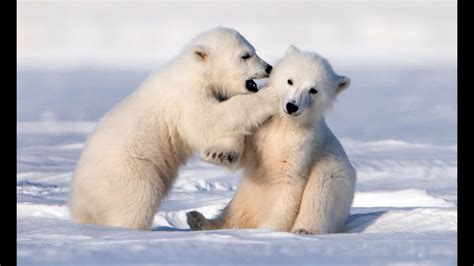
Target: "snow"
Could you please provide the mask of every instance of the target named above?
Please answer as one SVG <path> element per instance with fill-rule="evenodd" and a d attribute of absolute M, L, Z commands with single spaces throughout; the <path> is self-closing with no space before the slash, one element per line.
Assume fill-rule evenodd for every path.
<path fill-rule="evenodd" d="M 455 265 L 457 261 L 457 135 L 456 1 L 418 1 L 413 3 L 390 1 L 358 1 L 271 3 L 266 1 L 237 3 L 207 2 L 184 3 L 144 2 L 103 2 L 61 0 L 53 2 L 18 1 L 17 136 L 17 265 L 98 265 L 221 264 L 415 265 Z M 225 230 L 190 232 L 184 214 L 196 209 L 209 217 L 217 214 L 235 194 L 241 172 L 231 173 L 222 168 L 202 162 L 195 156 L 182 168 L 172 190 L 155 216 L 152 231 L 138 231 L 94 225 L 79 224 L 71 220 L 67 205 L 69 182 L 87 136 L 101 116 L 138 86 L 146 77 L 174 55 L 196 33 L 218 25 L 236 27 L 254 44 L 262 58 L 273 64 L 291 42 L 304 49 L 318 51 L 329 59 L 338 73 L 351 77 L 352 83 L 349 89 L 342 93 L 326 120 L 341 141 L 357 171 L 358 179 L 354 203 L 343 233 L 313 236 L 303 236 L 263 229 Z"/>
<path fill-rule="evenodd" d="M 419 263 L 425 265 L 456 265 L 457 212 L 456 173 L 456 145 L 431 145 L 390 139 L 365 142 L 342 137 L 342 142 L 357 169 L 359 180 L 351 215 L 345 227 L 344 233 L 318 236 L 301 236 L 263 229 L 192 232 L 187 228 L 185 212 L 192 210 L 198 210 L 210 217 L 216 214 L 231 198 L 235 190 L 240 172 L 232 174 L 221 168 L 204 163 L 195 157 L 183 167 L 173 189 L 155 216 L 152 231 L 146 232 L 92 225 L 78 224 L 72 221 L 66 203 L 69 191 L 68 184 L 87 133 L 93 128 L 94 122 L 35 121 L 31 122 L 18 122 L 17 224 L 18 265 L 83 263 L 88 264 L 206 264 L 241 263 L 258 265 L 279 263 L 286 264 L 316 263 L 321 264 L 400 265 Z"/>

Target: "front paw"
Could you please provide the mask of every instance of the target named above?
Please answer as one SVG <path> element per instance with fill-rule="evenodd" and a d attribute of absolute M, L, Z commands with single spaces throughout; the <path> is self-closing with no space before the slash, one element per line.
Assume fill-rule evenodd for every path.
<path fill-rule="evenodd" d="M 303 235 L 310 235 L 312 234 L 308 231 L 304 229 L 298 229 L 293 232 L 294 234 Z"/>
<path fill-rule="evenodd" d="M 238 151 L 226 150 L 221 147 L 217 146 L 211 146 L 207 148 L 201 153 L 201 158 L 206 162 L 219 165 L 232 166 L 237 162 L 239 155 Z"/>
<path fill-rule="evenodd" d="M 186 212 L 187 220 L 187 222 L 191 230 L 194 231 L 203 230 L 203 227 L 206 222 L 206 218 L 200 212 L 196 211 Z"/>

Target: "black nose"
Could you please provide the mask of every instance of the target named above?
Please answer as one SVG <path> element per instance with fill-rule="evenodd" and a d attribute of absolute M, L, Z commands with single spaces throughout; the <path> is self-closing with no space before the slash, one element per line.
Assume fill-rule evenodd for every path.
<path fill-rule="evenodd" d="M 291 103 L 287 103 L 286 105 L 286 109 L 289 114 L 291 114 L 297 111 L 298 111 L 298 106 L 294 105 L 296 104 Z"/>
<path fill-rule="evenodd" d="M 252 80 L 251 79 L 246 81 L 246 86 L 247 90 L 254 92 L 257 92 L 258 90 L 257 84 Z"/>
<path fill-rule="evenodd" d="M 267 74 L 270 74 L 272 70 L 273 69 L 271 65 L 267 65 L 266 69 L 265 70 Z"/>

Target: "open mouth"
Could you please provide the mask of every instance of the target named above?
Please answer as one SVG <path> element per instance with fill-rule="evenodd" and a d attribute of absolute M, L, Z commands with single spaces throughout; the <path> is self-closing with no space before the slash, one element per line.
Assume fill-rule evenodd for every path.
<path fill-rule="evenodd" d="M 256 83 L 251 79 L 247 80 L 246 81 L 246 86 L 247 90 L 254 92 L 258 92 L 258 88 Z"/>
<path fill-rule="evenodd" d="M 298 111 L 296 112 L 291 112 L 293 113 L 288 112 L 285 108 L 283 108 L 283 112 L 287 115 L 292 117 L 296 117 L 300 116 L 303 112 Z"/>
<path fill-rule="evenodd" d="M 299 112 L 295 113 L 291 113 L 291 114 L 286 111 L 284 111 L 286 115 L 293 117 L 297 117 L 301 115 L 303 113 Z"/>

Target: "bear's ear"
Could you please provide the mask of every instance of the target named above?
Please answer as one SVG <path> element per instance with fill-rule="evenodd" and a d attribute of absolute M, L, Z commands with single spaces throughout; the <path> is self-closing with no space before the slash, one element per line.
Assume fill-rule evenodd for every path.
<path fill-rule="evenodd" d="M 343 76 L 338 76 L 337 79 L 337 86 L 336 90 L 337 94 L 338 94 L 349 86 L 351 82 L 350 78 Z"/>
<path fill-rule="evenodd" d="M 208 58 L 209 54 L 208 49 L 205 47 L 201 45 L 196 45 L 194 46 L 193 46 L 192 50 L 194 57 L 197 61 L 204 61 Z"/>
<path fill-rule="evenodd" d="M 300 52 L 300 51 L 296 46 L 292 45 L 290 45 L 286 52 L 286 54 L 292 54 L 290 53 Z"/>

